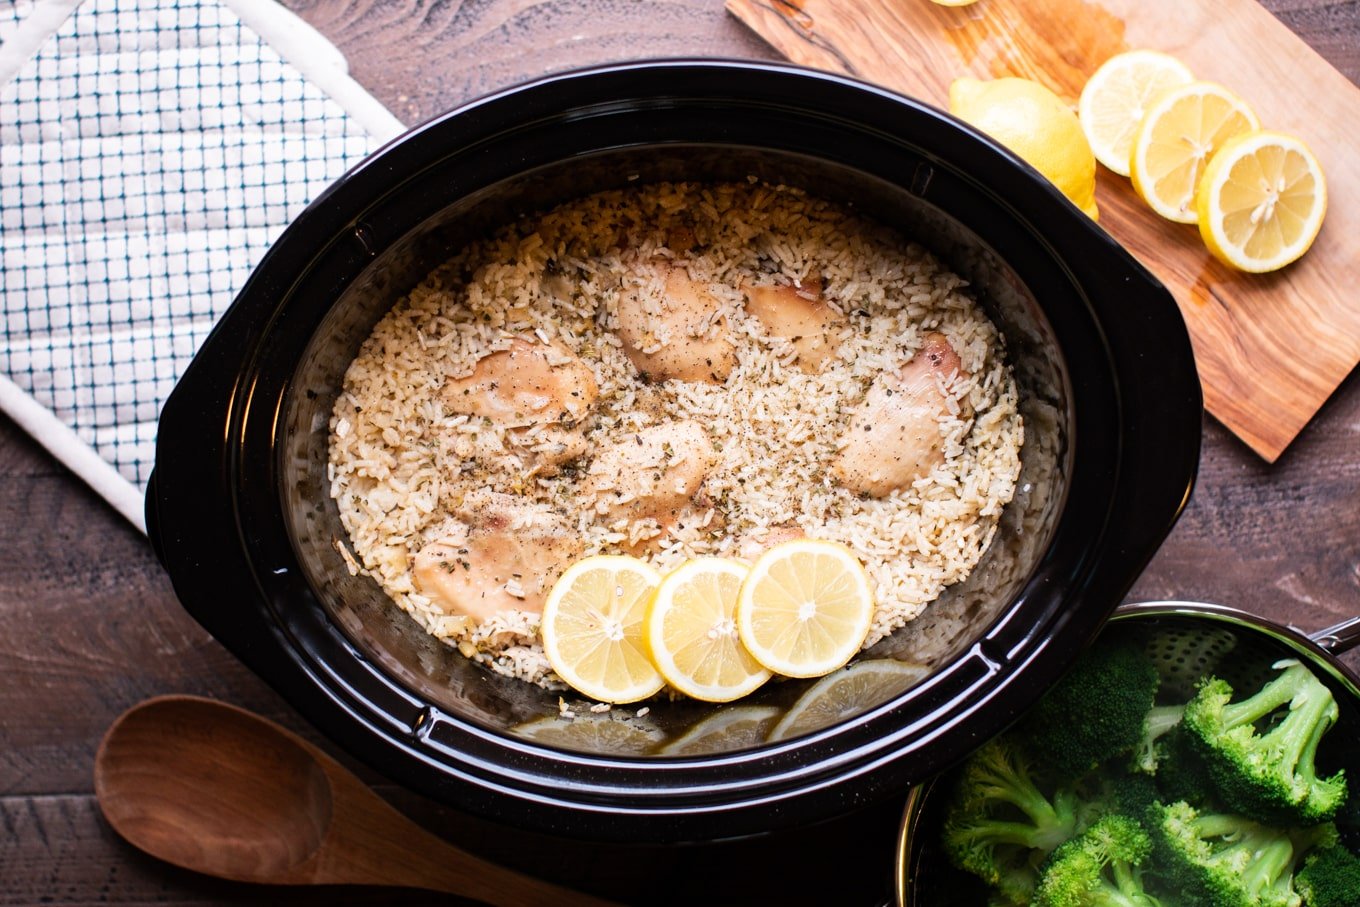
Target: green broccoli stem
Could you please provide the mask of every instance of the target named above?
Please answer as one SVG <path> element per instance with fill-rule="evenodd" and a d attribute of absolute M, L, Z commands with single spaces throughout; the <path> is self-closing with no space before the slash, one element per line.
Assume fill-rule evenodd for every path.
<path fill-rule="evenodd" d="M 1224 861 L 1230 866 L 1234 851 L 1247 851 L 1251 856 L 1245 863 L 1246 867 L 1241 876 L 1242 886 L 1257 899 L 1275 889 L 1284 877 L 1291 876 L 1294 859 L 1294 848 L 1286 837 L 1271 842 L 1263 848 L 1257 848 L 1249 841 L 1234 845 L 1223 852 Z"/>
<path fill-rule="evenodd" d="M 1212 838 L 1232 839 L 1244 833 L 1244 825 L 1250 825 L 1255 824 L 1236 816 L 1229 814 L 1211 814 L 1207 815 L 1199 814 L 1190 822 L 1191 830 L 1197 838 L 1203 839 Z"/>
<path fill-rule="evenodd" d="M 1270 746 L 1280 746 L 1284 764 L 1305 769 L 1310 777 L 1315 774 L 1314 765 L 1317 748 L 1323 736 L 1339 716 L 1339 711 L 1334 699 L 1319 682 L 1315 681 L 1312 686 L 1304 688 L 1292 702 L 1290 714 L 1265 736 Z"/>
<path fill-rule="evenodd" d="M 985 838 L 995 844 L 1009 844 L 1050 851 L 1067 837 L 1058 826 L 1045 826 L 1041 827 L 1021 822 L 1013 822 L 994 820 L 987 820 L 985 827 Z"/>
<path fill-rule="evenodd" d="M 1133 765 L 1139 770 L 1150 774 L 1155 771 L 1157 763 L 1156 745 L 1160 739 L 1180 724 L 1186 707 L 1182 704 L 1153 707 L 1148 713 L 1145 720 L 1145 730 L 1138 747 Z"/>
<path fill-rule="evenodd" d="M 1115 860 L 1110 865 L 1111 873 L 1114 879 L 1115 885 L 1119 892 L 1126 895 L 1131 891 L 1137 891 L 1140 887 L 1134 875 L 1132 866 L 1123 860 Z"/>
<path fill-rule="evenodd" d="M 1131 863 L 1121 860 L 1114 860 L 1110 865 L 1111 874 L 1115 885 L 1115 889 L 1103 894 L 1104 899 L 1095 902 L 1095 907 L 1157 907 L 1157 902 L 1145 894 L 1141 880 Z"/>
<path fill-rule="evenodd" d="M 1317 681 L 1301 663 L 1293 662 L 1277 677 L 1252 696 L 1239 702 L 1225 704 L 1222 710 L 1223 730 L 1227 731 L 1239 727 L 1255 723 L 1286 703 L 1291 702 L 1299 692 Z"/>
<path fill-rule="evenodd" d="M 1069 837 L 1073 830 L 1076 801 L 1075 794 L 1064 790 L 1057 791 L 1051 801 L 1036 786 L 1026 772 L 1018 771 L 1013 775 L 1007 776 L 998 771 L 990 771 L 986 779 L 989 792 L 995 798 L 1013 805 L 1028 817 L 1032 825 L 1016 822 L 997 821 L 990 825 L 998 831 L 998 840 L 1050 851 Z"/>
<path fill-rule="evenodd" d="M 1291 868 L 1294 860 L 1294 848 L 1289 838 L 1261 834 L 1258 826 L 1239 817 L 1228 814 L 1197 816 L 1192 823 L 1193 830 L 1200 839 L 1218 838 L 1226 841 L 1226 846 L 1215 852 L 1213 862 L 1222 866 L 1245 866 L 1240 875 L 1241 885 L 1255 897 L 1270 891 Z"/>
<path fill-rule="evenodd" d="M 1179 724 L 1183 716 L 1184 710 L 1184 704 L 1157 706 L 1150 710 L 1147 717 L 1147 736 L 1150 742 L 1155 742 Z"/>
<path fill-rule="evenodd" d="M 1092 894 L 1089 903 L 1092 907 L 1147 907 L 1147 902 L 1134 899 L 1116 889 L 1108 888 Z"/>

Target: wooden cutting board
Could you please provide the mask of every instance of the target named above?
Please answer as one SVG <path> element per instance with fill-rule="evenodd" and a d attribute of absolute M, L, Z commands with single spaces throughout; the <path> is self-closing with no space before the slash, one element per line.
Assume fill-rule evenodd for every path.
<path fill-rule="evenodd" d="M 986 78 L 1014 75 L 1037 79 L 1074 103 L 1089 75 L 1111 55 L 1131 48 L 1154 48 L 1181 58 L 1199 78 L 1223 82 L 1249 102 L 1265 125 L 1302 136 L 1319 157 L 1328 179 L 1330 213 L 1312 250 L 1298 263 L 1272 275 L 1244 275 L 1219 264 L 1206 253 L 1195 226 L 1164 222 L 1137 197 L 1127 180 L 1101 168 L 1097 193 L 1101 224 L 1169 287 L 1179 304 L 1192 338 L 1208 410 L 1262 457 L 1273 463 L 1360 360 L 1360 152 L 1360 90 L 1254 0 L 985 0 L 951 9 L 924 0 L 727 0 L 727 8 L 793 62 L 858 77 L 945 108 L 949 83 L 963 74 Z"/>

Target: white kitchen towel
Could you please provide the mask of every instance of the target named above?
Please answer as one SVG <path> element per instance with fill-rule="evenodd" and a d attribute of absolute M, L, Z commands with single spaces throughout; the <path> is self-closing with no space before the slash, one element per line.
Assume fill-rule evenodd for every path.
<path fill-rule="evenodd" d="M 399 121 L 347 76 L 344 58 L 322 36 L 271 0 L 0 0 L 0 407 L 144 531 L 142 498 L 153 463 L 156 421 L 162 404 L 203 340 L 274 239 L 308 202 L 369 152 L 403 130 Z"/>

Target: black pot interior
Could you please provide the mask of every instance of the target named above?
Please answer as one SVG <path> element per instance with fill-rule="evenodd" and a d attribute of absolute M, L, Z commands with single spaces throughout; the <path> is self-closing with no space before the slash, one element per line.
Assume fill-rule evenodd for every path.
<path fill-rule="evenodd" d="M 520 724 L 559 713 L 559 694 L 487 672 L 429 635 L 390 602 L 374 580 L 351 573 L 336 547 L 345 537 L 326 477 L 328 420 L 347 366 L 379 318 L 402 296 L 465 243 L 519 217 L 595 191 L 665 180 L 724 181 L 749 178 L 802 187 L 812 194 L 845 203 L 926 246 L 970 282 L 974 293 L 1000 328 L 1021 394 L 1025 431 L 1019 492 L 1005 511 L 993 543 L 968 580 L 947 590 L 922 616 L 860 657 L 896 660 L 925 668 L 920 677 L 959 657 L 1010 607 L 1038 566 L 1051 539 L 1067 493 L 1074 426 L 1067 360 L 1027 280 L 972 230 L 921 196 L 928 182 L 948 179 L 919 160 L 906 189 L 845 165 L 790 151 L 674 143 L 603 151 L 559 160 L 461 197 L 436 174 L 407 224 L 364 221 L 338 240 L 374 255 L 325 315 L 296 368 L 284 408 L 279 467 L 284 517 L 301 565 L 325 612 L 342 628 L 358 652 L 426 704 L 488 730 L 513 734 Z M 654 753 L 728 705 L 651 701 L 645 718 L 634 718 L 637 706 L 626 709 L 630 720 L 646 725 L 658 738 Z M 738 705 L 794 706 L 814 681 L 772 682 Z M 827 717 L 828 725 L 884 704 L 862 702 Z M 911 702 L 916 690 L 886 690 L 883 698 Z M 617 720 L 622 709 L 611 715 L 582 714 L 576 721 Z M 937 184 L 929 194 L 936 201 L 949 190 Z"/>
<path fill-rule="evenodd" d="M 1165 674 L 1168 665 L 1175 664 L 1172 684 L 1175 696 L 1189 698 L 1196 679 L 1210 673 L 1224 678 L 1238 691 L 1256 690 L 1274 673 L 1271 666 L 1282 659 L 1299 659 L 1330 687 L 1339 707 L 1339 720 L 1324 739 L 1316 757 L 1320 777 L 1344 768 L 1348 779 L 1360 778 L 1360 684 L 1347 668 L 1294 631 L 1283 629 L 1239 612 L 1195 606 L 1139 606 L 1119 613 L 1102 631 L 1102 638 L 1137 641 L 1157 657 Z M 898 889 L 899 907 L 984 907 L 988 902 L 988 890 L 976 877 L 952 868 L 938 840 L 953 777 L 948 773 L 913 791 L 903 823 L 904 837 L 900 848 Z M 1344 844 L 1360 850 L 1360 811 L 1346 807 L 1336 819 Z M 1352 779 L 1352 802 L 1358 799 Z"/>

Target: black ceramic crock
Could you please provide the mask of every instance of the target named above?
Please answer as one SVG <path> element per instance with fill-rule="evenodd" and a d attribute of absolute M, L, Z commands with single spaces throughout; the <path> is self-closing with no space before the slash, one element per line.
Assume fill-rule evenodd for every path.
<path fill-rule="evenodd" d="M 365 161 L 306 209 L 275 244 L 190 366 L 163 410 L 147 510 L 150 535 L 186 609 L 322 731 L 388 776 L 422 793 L 507 823 L 600 840 L 688 841 L 761 833 L 844 814 L 947 768 L 1033 702 L 1099 628 L 1174 523 L 1191 490 L 1198 460 L 1201 399 L 1189 341 L 1174 301 L 1145 270 L 1019 159 L 936 109 L 851 80 L 772 64 L 661 61 L 560 75 L 483 99 L 412 130 Z M 1020 489 L 975 574 L 869 654 L 927 665 L 927 678 L 820 729 L 777 743 L 692 757 L 622 755 L 545 746 L 515 730 L 557 713 L 557 695 L 489 674 L 427 636 L 365 577 L 351 575 L 335 547 L 343 535 L 325 477 L 327 421 L 345 367 L 382 312 L 465 242 L 517 217 L 596 190 L 669 179 L 731 180 L 749 177 L 793 186 L 856 208 L 926 245 L 966 278 L 1003 333 L 1021 392 L 1026 434 Z M 658 701 L 646 720 L 673 738 L 720 707 Z M 768 701 L 786 708 L 807 684 L 769 684 Z"/>

